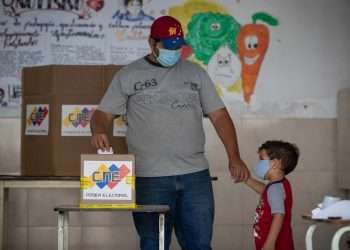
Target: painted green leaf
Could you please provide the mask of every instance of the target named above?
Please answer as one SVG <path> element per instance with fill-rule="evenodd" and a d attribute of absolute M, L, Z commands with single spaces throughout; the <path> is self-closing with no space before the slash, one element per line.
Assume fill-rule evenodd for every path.
<path fill-rule="evenodd" d="M 208 12 L 201 13 L 197 13 L 192 16 L 192 18 L 187 27 L 188 28 L 188 32 L 186 36 L 186 42 L 191 46 L 196 58 L 201 61 L 206 65 L 212 56 L 222 45 L 227 44 L 231 48 L 234 53 L 237 53 L 236 38 L 239 32 L 240 28 L 240 24 L 230 15 L 218 13 Z"/>
<path fill-rule="evenodd" d="M 252 19 L 254 24 L 255 23 L 258 21 L 263 21 L 265 23 L 269 24 L 271 26 L 277 26 L 279 23 L 279 21 L 274 17 L 267 13 L 263 12 L 258 12 L 254 14 L 253 13 Z"/>

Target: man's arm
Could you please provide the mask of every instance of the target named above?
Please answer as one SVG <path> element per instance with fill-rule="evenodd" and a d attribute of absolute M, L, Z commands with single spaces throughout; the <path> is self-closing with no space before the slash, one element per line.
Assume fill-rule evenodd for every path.
<path fill-rule="evenodd" d="M 107 134 L 109 126 L 115 117 L 114 115 L 107 113 L 104 112 L 96 109 L 91 119 L 90 124 L 92 135 L 91 142 L 92 146 L 93 146 L 98 149 L 109 150 L 110 146 Z"/>
<path fill-rule="evenodd" d="M 210 113 L 209 112 L 208 116 L 214 127 L 217 133 L 224 145 L 228 156 L 229 162 L 229 168 L 232 178 L 234 178 L 236 182 L 239 182 L 247 180 L 249 176 L 249 172 L 244 162 L 241 160 L 238 146 L 236 133 L 235 128 L 233 122 L 226 109 L 227 108 L 223 108 Z"/>
<path fill-rule="evenodd" d="M 278 214 L 273 214 L 273 217 L 271 226 L 266 240 L 262 249 L 263 250 L 274 250 L 275 248 L 276 241 L 278 237 L 280 231 L 282 227 L 284 218 L 284 214 L 280 214 L 276 213 Z"/>
<path fill-rule="evenodd" d="M 248 186 L 252 189 L 259 194 L 262 194 L 266 186 L 264 183 L 257 180 L 251 177 L 250 176 L 246 182 L 245 182 L 247 186 Z"/>

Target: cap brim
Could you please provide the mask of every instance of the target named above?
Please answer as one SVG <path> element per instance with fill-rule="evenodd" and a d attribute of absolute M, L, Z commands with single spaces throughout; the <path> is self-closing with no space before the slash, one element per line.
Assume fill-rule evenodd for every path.
<path fill-rule="evenodd" d="M 184 37 L 175 37 L 171 38 L 161 39 L 162 44 L 165 49 L 179 49 L 184 45 L 186 44 L 184 39 L 182 38 Z"/>

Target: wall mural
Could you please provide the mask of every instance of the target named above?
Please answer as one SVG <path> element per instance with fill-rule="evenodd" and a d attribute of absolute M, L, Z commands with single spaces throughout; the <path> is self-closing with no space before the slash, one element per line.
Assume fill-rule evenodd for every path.
<path fill-rule="evenodd" d="M 231 94 L 238 94 L 242 95 L 244 103 L 249 104 L 254 93 L 255 86 L 259 73 L 262 64 L 269 45 L 269 27 L 265 25 L 274 26 L 278 26 L 278 20 L 267 13 L 259 12 L 252 14 L 252 23 L 242 25 L 220 5 L 205 1 L 189 0 L 182 5 L 169 8 L 169 13 L 180 20 L 186 29 L 185 30 L 187 47 L 185 47 L 183 57 L 187 58 L 200 64 L 207 69 L 210 76 L 216 85 L 218 93 L 222 96 L 228 96 Z"/>
<path fill-rule="evenodd" d="M 265 24 L 257 23 L 258 21 L 262 21 L 274 26 L 278 25 L 278 21 L 271 16 L 265 13 L 257 13 L 252 16 L 253 22 L 254 23 L 248 24 L 242 26 L 237 38 L 237 44 L 239 57 L 242 65 L 241 70 L 241 74 L 243 90 L 243 94 L 245 102 L 249 103 L 253 94 L 258 75 L 267 50 L 269 45 L 269 29 Z"/>
<path fill-rule="evenodd" d="M 298 51 L 312 51 L 308 46 L 314 42 L 313 36 L 307 42 L 298 44 L 298 49 L 289 42 L 308 36 L 310 33 L 297 33 L 299 29 L 294 30 L 293 37 L 286 31 L 295 18 L 295 13 L 283 12 L 286 3 L 275 0 L 264 1 L 200 0 L 173 0 L 169 1 L 153 0 L 116 0 L 112 1 L 98 0 L 0 0 L 0 117 L 20 117 L 21 107 L 21 72 L 23 67 L 55 64 L 60 65 L 104 65 L 111 64 L 124 65 L 149 53 L 148 37 L 151 24 L 155 18 L 168 14 L 178 18 L 182 23 L 187 44 L 183 49 L 182 57 L 194 62 L 205 68 L 215 84 L 218 92 L 231 112 L 238 118 L 277 117 L 336 117 L 336 98 L 334 94 L 330 97 L 325 93 L 340 87 L 339 79 L 347 79 L 346 75 L 333 75 L 338 85 L 326 86 L 330 79 L 322 83 L 324 88 L 318 88 L 317 67 L 326 67 L 326 61 L 319 60 L 312 75 L 308 74 L 306 79 L 302 69 L 308 67 L 296 57 Z M 293 65 L 296 72 L 290 73 L 293 77 L 285 79 L 283 74 L 289 74 L 289 65 Z M 287 49 L 294 51 L 294 55 L 281 57 Z M 337 60 L 342 51 L 329 54 L 336 57 L 331 60 Z M 271 13 L 278 2 L 279 13 Z M 305 91 L 303 81 L 307 81 L 309 88 Z M 312 19 L 313 23 L 326 21 Z M 307 21 L 307 9 L 303 15 Z M 282 17 L 284 28 L 279 24 Z"/>

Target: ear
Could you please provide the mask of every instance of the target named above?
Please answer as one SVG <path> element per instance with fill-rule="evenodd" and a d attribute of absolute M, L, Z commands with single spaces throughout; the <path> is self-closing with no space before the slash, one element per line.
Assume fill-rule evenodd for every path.
<path fill-rule="evenodd" d="M 148 41 L 149 44 L 152 48 L 154 46 L 155 42 L 156 41 L 149 36 Z"/>
<path fill-rule="evenodd" d="M 153 38 L 149 37 L 148 40 L 149 45 L 152 52 L 153 54 L 155 52 L 156 48 L 156 42 Z"/>
<path fill-rule="evenodd" d="M 280 159 L 274 159 L 269 161 L 271 161 L 271 168 L 276 169 L 280 169 L 282 168 L 281 161 Z"/>

